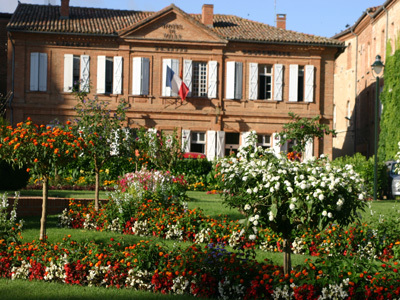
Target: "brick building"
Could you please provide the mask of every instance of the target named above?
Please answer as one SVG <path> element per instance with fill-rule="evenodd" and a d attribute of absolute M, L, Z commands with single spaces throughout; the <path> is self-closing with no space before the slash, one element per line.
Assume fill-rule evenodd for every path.
<path fill-rule="evenodd" d="M 128 11 L 77 7 L 69 7 L 69 0 L 61 0 L 61 6 L 48 6 L 19 4 L 8 26 L 9 38 L 15 46 L 8 45 L 8 86 L 16 85 L 11 112 L 8 117 L 14 124 L 30 116 L 36 122 L 47 123 L 56 118 L 64 122 L 73 116 L 73 108 L 76 102 L 70 88 L 80 79 L 82 89 L 90 87 L 90 97 L 96 96 L 114 106 L 119 98 L 123 98 L 129 102 L 130 108 L 127 114 L 127 126 L 135 128 L 142 126 L 167 131 L 177 129 L 183 140 L 188 140 L 186 151 L 204 152 L 209 159 L 226 154 L 243 144 L 248 133 L 253 129 L 257 132 L 260 146 L 272 147 L 277 151 L 286 150 L 288 145 L 280 147 L 274 136 L 288 120 L 288 112 L 293 112 L 303 117 L 322 116 L 322 122 L 332 127 L 333 111 L 333 77 L 335 56 L 343 49 L 343 43 L 336 40 L 285 30 L 286 16 L 278 15 L 278 28 L 234 16 L 213 14 L 213 5 L 203 5 L 201 14 L 188 14 L 172 4 L 157 12 Z M 191 91 L 184 102 L 166 85 L 166 71 L 168 67 L 181 76 Z M 308 145 L 307 155 L 332 154 L 332 138 L 328 137 Z M 10 75 L 12 64 L 15 68 L 14 78 Z"/>
<path fill-rule="evenodd" d="M 7 63 L 7 31 L 6 29 L 7 25 L 11 18 L 12 14 L 4 13 L 0 13 L 0 67 L 0 94 L 5 95 L 7 94 L 7 67 L 6 69 Z"/>
<path fill-rule="evenodd" d="M 376 55 L 380 55 L 384 64 L 387 53 L 387 47 L 389 42 L 393 53 L 395 49 L 395 44 L 400 28 L 400 0 L 387 0 L 380 6 L 368 8 L 353 25 L 333 37 L 344 42 L 346 46 L 345 50 L 336 60 L 335 72 L 334 115 L 334 125 L 338 134 L 333 140 L 333 157 L 353 154 L 359 152 L 368 157 L 374 155 L 374 128 L 375 120 L 374 113 L 376 78 L 370 66 L 374 63 Z M 380 80 L 381 88 L 384 80 Z M 382 79 L 384 74 L 379 74 Z"/>

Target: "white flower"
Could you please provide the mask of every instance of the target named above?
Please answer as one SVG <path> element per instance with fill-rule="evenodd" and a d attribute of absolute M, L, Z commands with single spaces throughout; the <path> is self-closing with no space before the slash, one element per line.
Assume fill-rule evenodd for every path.
<path fill-rule="evenodd" d="M 260 219 L 259 218 L 259 215 L 255 215 L 254 218 L 256 220 Z"/>
<path fill-rule="evenodd" d="M 332 218 L 333 216 L 331 212 L 328 213 L 328 218 Z"/>
<path fill-rule="evenodd" d="M 273 213 L 271 212 L 269 212 L 269 221 L 273 221 L 274 219 Z"/>
<path fill-rule="evenodd" d="M 246 204 L 244 208 L 244 210 L 250 210 L 251 206 L 248 204 Z"/>
<path fill-rule="evenodd" d="M 255 187 L 253 190 L 254 193 L 257 193 L 258 191 L 258 187 Z"/>
<path fill-rule="evenodd" d="M 364 199 L 364 195 L 363 194 L 359 194 L 358 198 L 359 200 L 363 200 Z"/>
<path fill-rule="evenodd" d="M 258 225 L 258 221 L 256 220 L 254 220 L 253 225 L 256 226 Z"/>
<path fill-rule="evenodd" d="M 249 188 L 248 187 L 247 192 L 248 194 L 252 194 L 252 190 Z"/>
<path fill-rule="evenodd" d="M 322 201 L 324 199 L 324 195 L 322 194 L 320 194 L 318 198 L 320 198 L 318 199 Z"/>
<path fill-rule="evenodd" d="M 289 207 L 292 211 L 293 210 L 295 209 L 295 206 L 292 202 Z"/>
<path fill-rule="evenodd" d="M 327 216 L 327 211 L 324 210 L 322 213 L 323 216 Z"/>
<path fill-rule="evenodd" d="M 288 186 L 287 190 L 289 193 L 293 193 L 293 188 L 289 187 Z"/>
<path fill-rule="evenodd" d="M 256 239 L 256 235 L 250 235 L 249 238 L 251 240 L 255 240 Z"/>

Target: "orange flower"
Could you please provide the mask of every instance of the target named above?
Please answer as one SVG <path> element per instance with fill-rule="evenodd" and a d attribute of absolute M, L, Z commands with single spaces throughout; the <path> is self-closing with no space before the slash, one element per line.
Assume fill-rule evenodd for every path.
<path fill-rule="evenodd" d="M 30 172 L 30 168 L 28 168 L 25 170 L 29 173 Z"/>

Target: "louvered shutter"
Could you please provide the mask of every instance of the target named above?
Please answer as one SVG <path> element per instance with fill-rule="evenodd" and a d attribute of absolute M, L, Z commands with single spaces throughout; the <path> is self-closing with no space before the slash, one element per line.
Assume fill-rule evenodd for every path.
<path fill-rule="evenodd" d="M 248 140 L 251 133 L 252 132 L 242 132 L 241 135 L 241 146 L 244 147 L 248 146 L 249 144 L 249 140 Z"/>
<path fill-rule="evenodd" d="M 240 62 L 236 62 L 235 65 L 235 99 L 242 99 L 242 87 L 243 69 L 243 64 Z"/>
<path fill-rule="evenodd" d="M 81 91 L 85 92 L 89 92 L 89 88 L 90 82 L 89 83 L 90 69 L 90 57 L 87 55 L 81 55 L 80 66 L 81 64 L 80 75 L 81 83 L 80 87 Z"/>
<path fill-rule="evenodd" d="M 213 98 L 217 98 L 217 86 L 218 66 L 218 62 L 216 61 L 209 61 L 208 64 L 208 98 L 212 99 Z"/>
<path fill-rule="evenodd" d="M 233 61 L 228 61 L 226 67 L 226 99 L 234 99 L 235 95 L 235 62 Z"/>
<path fill-rule="evenodd" d="M 314 146 L 313 139 L 311 139 L 307 141 L 305 147 L 304 159 L 307 160 L 311 159 L 313 156 L 313 149 L 314 151 L 313 146 Z"/>
<path fill-rule="evenodd" d="M 135 57 L 133 58 L 132 69 L 132 94 L 135 95 L 141 95 L 142 93 L 142 86 L 141 82 L 142 72 L 142 62 L 143 62 L 141 57 Z"/>
<path fill-rule="evenodd" d="M 252 100 L 257 100 L 258 96 L 258 64 L 256 63 L 249 63 L 249 99 Z"/>
<path fill-rule="evenodd" d="M 314 100 L 314 66 L 312 65 L 306 65 L 305 68 L 305 102 L 313 102 Z"/>
<path fill-rule="evenodd" d="M 219 158 L 224 157 L 225 151 L 225 132 L 223 131 L 217 131 L 217 141 L 216 153 Z"/>
<path fill-rule="evenodd" d="M 105 92 L 105 83 L 106 63 L 106 56 L 98 56 L 97 63 L 97 93 L 100 94 L 104 94 Z"/>
<path fill-rule="evenodd" d="M 175 74 L 179 76 L 179 60 L 177 59 L 171 59 L 171 68 Z M 171 90 L 171 96 L 176 97 L 179 95 Z"/>
<path fill-rule="evenodd" d="M 215 156 L 216 146 L 216 141 L 215 137 L 216 135 L 216 131 L 210 130 L 211 131 L 207 131 L 207 159 L 210 161 L 214 160 Z"/>
<path fill-rule="evenodd" d="M 289 101 L 298 101 L 298 65 L 290 65 L 289 76 Z"/>
<path fill-rule="evenodd" d="M 172 67 L 172 59 L 163 59 L 163 63 L 162 82 L 162 96 L 171 96 L 171 89 L 168 85 L 167 87 L 167 67 L 173 68 Z"/>
<path fill-rule="evenodd" d="M 283 65 L 281 64 L 275 64 L 274 67 L 274 100 L 278 101 L 282 101 L 283 99 L 282 95 L 283 87 Z"/>
<path fill-rule="evenodd" d="M 113 59 L 113 94 L 118 94 L 118 95 L 122 94 L 122 85 L 123 65 L 123 57 L 119 56 L 115 56 Z"/>
<path fill-rule="evenodd" d="M 39 87 L 39 91 L 46 91 L 47 89 L 47 54 L 45 53 L 40 53 L 39 56 L 39 83 L 38 81 Z"/>
<path fill-rule="evenodd" d="M 192 96 L 192 60 L 184 60 L 183 71 L 183 80 L 189 90 L 189 92 L 187 96 L 190 97 Z"/>
<path fill-rule="evenodd" d="M 149 85 L 150 67 L 150 62 L 149 58 L 142 58 L 141 72 L 142 76 L 141 81 L 141 94 L 144 95 L 149 95 Z"/>
<path fill-rule="evenodd" d="M 184 130 L 183 128 L 182 133 L 182 151 L 185 152 L 190 152 L 191 144 L 191 131 L 189 130 Z"/>
<path fill-rule="evenodd" d="M 39 71 L 39 53 L 31 53 L 30 66 L 30 90 L 33 91 L 38 91 L 39 87 L 39 77 L 38 79 Z"/>
<path fill-rule="evenodd" d="M 64 92 L 72 92 L 73 84 L 73 55 L 71 54 L 65 54 L 64 57 Z"/>

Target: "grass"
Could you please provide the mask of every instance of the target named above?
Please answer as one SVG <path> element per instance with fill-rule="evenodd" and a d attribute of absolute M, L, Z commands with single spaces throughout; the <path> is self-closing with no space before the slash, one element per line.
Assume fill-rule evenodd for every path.
<path fill-rule="evenodd" d="M 70 198 L 81 199 L 83 198 L 94 199 L 94 191 L 80 190 L 49 190 L 48 193 L 49 197 Z M 42 195 L 42 190 L 21 190 L 20 193 L 21 196 L 36 196 L 41 197 Z M 100 190 L 100 191 L 99 195 L 100 199 L 107 199 L 107 192 L 103 191 Z M 13 195 L 15 193 L 13 192 L 8 192 L 9 195 Z"/>
<path fill-rule="evenodd" d="M 23 281 L 19 280 L 13 281 L 6 279 L 0 279 L 0 289 L 2 293 L 1 299 L 96 299 L 98 298 L 105 299 L 195 299 L 190 296 L 164 295 L 126 289 L 102 288 L 74 286 L 69 285 L 36 281 Z M 73 239 L 78 242 L 93 241 L 100 243 L 107 243 L 111 237 L 115 239 L 122 239 L 129 243 L 137 243 L 138 241 L 146 239 L 160 243 L 170 247 L 176 244 L 183 248 L 187 247 L 192 243 L 183 243 L 171 240 L 164 240 L 159 238 L 149 237 L 141 237 L 130 235 L 124 235 L 111 232 L 104 232 L 90 231 L 82 229 L 67 229 L 57 227 L 58 220 L 58 216 L 52 215 L 47 217 L 47 233 L 50 243 L 60 242 L 66 235 L 71 234 Z M 222 199 L 219 195 L 191 191 L 187 193 L 190 199 L 188 204 L 189 208 L 200 207 L 204 213 L 212 218 L 221 218 L 224 214 L 230 219 L 240 219 L 244 217 L 237 210 L 229 208 L 223 204 Z M 383 200 L 383 201 L 370 202 L 370 208 L 367 208 L 362 214 L 362 220 L 367 223 L 376 221 L 380 215 L 384 215 L 389 216 L 400 212 L 400 201 Z M 40 217 L 25 217 L 22 235 L 26 242 L 34 240 L 39 237 L 39 231 Z M 93 192 L 89 191 L 51 191 L 52 195 L 76 198 L 93 198 Z M 281 265 L 283 261 L 283 257 L 282 253 L 276 253 L 257 251 L 257 261 L 262 261 L 267 258 L 277 265 Z M 313 259 L 312 257 L 303 255 L 292 255 L 292 262 L 293 266 L 303 264 L 306 258 Z M 24 191 L 23 195 L 41 195 L 41 191 Z"/>

